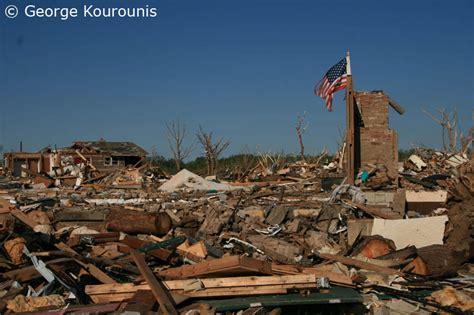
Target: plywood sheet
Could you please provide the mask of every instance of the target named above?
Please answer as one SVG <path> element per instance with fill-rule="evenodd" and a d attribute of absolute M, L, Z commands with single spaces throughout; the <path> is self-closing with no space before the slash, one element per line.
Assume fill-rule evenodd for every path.
<path fill-rule="evenodd" d="M 437 244 L 443 244 L 443 240 L 445 225 L 448 220 L 448 216 L 438 216 L 434 217 L 430 217 L 409 219 L 391 220 L 387 220 L 375 218 L 372 229 L 372 235 L 380 235 L 386 238 L 393 240 L 398 250 L 414 244 L 417 248 Z"/>

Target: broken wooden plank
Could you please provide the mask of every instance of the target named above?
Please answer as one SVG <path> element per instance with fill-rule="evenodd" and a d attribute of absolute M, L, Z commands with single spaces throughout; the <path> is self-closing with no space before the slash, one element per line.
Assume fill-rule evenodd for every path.
<path fill-rule="evenodd" d="M 205 244 L 205 241 L 202 240 L 191 245 L 187 239 L 186 241 L 176 248 L 176 251 L 186 257 L 189 255 L 190 257 L 195 258 L 197 258 L 199 262 L 200 261 L 205 258 L 208 254 Z"/>
<path fill-rule="evenodd" d="M 324 259 L 336 261 L 340 262 L 345 265 L 352 266 L 362 269 L 375 271 L 378 272 L 390 275 L 403 275 L 403 273 L 397 270 L 372 264 L 348 257 L 343 256 L 339 255 L 335 255 L 326 253 L 316 253 L 317 256 Z"/>
<path fill-rule="evenodd" d="M 358 208 L 372 217 L 379 217 L 385 219 L 399 219 L 401 218 L 400 214 L 397 213 L 385 212 L 378 209 L 369 207 L 365 205 L 353 202 L 349 200 L 344 199 L 343 202 L 355 208 Z"/>
<path fill-rule="evenodd" d="M 173 315 L 178 313 L 175 307 L 173 302 L 164 286 L 157 279 L 146 263 L 144 256 L 137 251 L 133 249 L 130 250 L 133 259 L 141 273 L 143 275 L 155 297 L 160 306 L 160 312 Z"/>
<path fill-rule="evenodd" d="M 112 259 L 101 257 L 84 257 L 78 254 L 71 248 L 67 245 L 62 242 L 55 244 L 55 247 L 61 250 L 69 256 L 81 261 L 85 261 L 86 263 L 103 264 L 110 266 L 116 266 L 135 274 L 140 274 L 139 270 L 133 266 L 125 262 L 112 260 Z"/>
<path fill-rule="evenodd" d="M 40 273 L 36 270 L 35 266 L 29 266 L 27 267 L 21 268 L 6 272 L 5 271 L 2 275 L 3 278 L 16 280 L 22 282 L 28 281 L 42 277 Z M 63 263 L 72 261 L 74 260 L 68 257 L 66 258 L 60 258 L 44 262 L 46 266 L 54 264 L 63 264 Z"/>
<path fill-rule="evenodd" d="M 405 111 L 405 109 L 399 104 L 395 101 L 393 99 L 389 98 L 389 104 L 398 114 L 403 115 Z"/>
<path fill-rule="evenodd" d="M 213 276 L 235 275 L 254 274 L 272 274 L 271 265 L 269 262 L 262 261 L 244 256 L 229 256 L 218 259 L 205 260 L 200 263 L 189 265 L 184 265 L 180 267 L 172 268 L 160 271 L 160 275 L 172 278 L 208 277 Z"/>
<path fill-rule="evenodd" d="M 323 277 L 327 277 L 331 283 L 339 284 L 352 285 L 353 283 L 350 277 L 340 273 L 322 270 L 315 267 L 304 267 L 293 265 L 283 265 L 272 263 L 272 271 L 274 274 L 285 275 L 311 274 L 319 278 Z"/>
<path fill-rule="evenodd" d="M 291 286 L 299 284 L 307 284 L 316 285 L 317 277 L 311 274 L 300 274 L 296 275 L 286 275 L 264 276 L 229 277 L 217 278 L 190 279 L 182 280 L 169 280 L 164 282 L 165 286 L 170 290 L 185 290 L 193 285 L 193 283 L 197 282 L 202 285 L 202 289 L 219 288 L 230 288 L 262 286 L 268 286 L 289 285 Z"/>
<path fill-rule="evenodd" d="M 135 250 L 139 249 L 150 244 L 150 242 L 148 242 L 141 240 L 136 237 L 126 235 L 120 239 L 120 242 Z M 169 250 L 165 248 L 159 248 L 153 250 L 147 251 L 147 254 L 149 254 L 166 262 L 171 255 L 173 253 Z"/>
<path fill-rule="evenodd" d="M 235 296 L 261 295 L 268 294 L 285 294 L 289 288 L 281 287 L 263 286 L 261 287 L 247 287 L 242 289 L 240 288 L 213 289 L 189 292 L 178 291 L 180 292 L 179 296 L 185 295 L 186 297 L 191 298 L 216 297 Z M 129 299 L 133 297 L 136 291 L 131 292 L 119 293 L 108 293 L 93 295 L 89 293 L 88 294 L 95 303 L 108 303 L 121 301 Z M 149 288 L 140 286 L 140 290 L 149 290 Z M 170 294 L 174 297 L 174 293 Z M 302 289 L 306 289 L 303 286 Z"/>
<path fill-rule="evenodd" d="M 78 260 L 74 260 L 83 267 L 85 271 L 86 271 L 95 278 L 101 282 L 105 284 L 112 284 L 117 283 L 114 279 L 109 276 L 93 264 L 88 263 L 84 263 Z"/>
<path fill-rule="evenodd" d="M 22 221 L 23 223 L 27 225 L 32 229 L 34 229 L 37 224 L 39 223 L 29 217 L 19 209 L 13 209 L 15 208 L 11 209 L 11 214 L 15 216 L 18 220 Z"/>
<path fill-rule="evenodd" d="M 170 293 L 173 295 L 177 294 L 190 297 L 209 297 L 230 296 L 249 295 L 272 294 L 281 294 L 286 293 L 288 289 L 313 289 L 317 287 L 317 276 L 310 274 L 301 274 L 299 275 L 269 276 L 233 277 L 180 280 L 173 280 L 163 281 L 163 285 L 170 289 Z M 111 302 L 126 298 L 130 298 L 136 292 L 140 290 L 152 290 L 148 284 L 142 285 L 135 285 L 131 283 L 124 284 L 104 285 L 87 285 L 85 291 L 96 303 L 101 302 Z"/>

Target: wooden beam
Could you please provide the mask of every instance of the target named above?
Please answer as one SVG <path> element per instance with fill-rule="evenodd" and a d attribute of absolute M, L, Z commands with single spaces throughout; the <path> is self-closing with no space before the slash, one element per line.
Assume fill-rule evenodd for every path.
<path fill-rule="evenodd" d="M 389 104 L 395 111 L 401 115 L 403 115 L 405 111 L 405 109 L 399 104 L 390 98 L 389 99 Z"/>
<path fill-rule="evenodd" d="M 317 256 L 324 259 L 341 262 L 342 264 L 355 267 L 366 270 L 370 270 L 390 275 L 401 275 L 402 277 L 403 273 L 397 270 L 390 268 L 384 267 L 369 263 L 358 260 L 348 257 L 343 256 L 324 253 L 316 253 Z"/>
<path fill-rule="evenodd" d="M 160 275 L 172 278 L 208 277 L 215 276 L 253 274 L 265 274 L 270 275 L 272 274 L 271 263 L 243 256 L 229 256 L 218 259 L 204 260 L 199 263 L 191 265 L 184 265 L 180 267 L 172 268 L 160 271 Z"/>
<path fill-rule="evenodd" d="M 134 236 L 126 235 L 120 240 L 119 240 L 121 243 L 127 245 L 129 248 L 136 249 L 136 250 L 150 244 Z M 172 254 L 173 253 L 169 250 L 165 248 L 160 248 L 152 250 L 151 250 L 146 253 L 149 254 L 164 261 L 167 261 Z"/>
<path fill-rule="evenodd" d="M 169 280 L 163 281 L 163 285 L 170 290 L 186 290 L 199 284 L 202 290 L 213 289 L 245 288 L 250 287 L 281 286 L 288 286 L 299 287 L 300 284 L 305 285 L 316 286 L 317 276 L 312 274 L 298 274 L 296 275 L 259 276 L 241 277 L 207 278 L 201 279 Z M 138 290 L 151 290 L 149 284 L 136 285 L 132 283 L 124 283 L 120 284 L 86 285 L 87 293 L 93 295 L 109 293 L 113 294 L 117 293 L 134 292 Z M 252 294 L 250 291 L 246 294 Z"/>
<path fill-rule="evenodd" d="M 112 284 L 117 283 L 114 279 L 109 276 L 100 269 L 93 264 L 89 263 L 84 263 L 78 260 L 74 260 L 83 267 L 85 271 L 86 271 L 95 278 L 101 282 L 105 284 Z"/>
<path fill-rule="evenodd" d="M 346 145 L 347 143 L 346 152 L 346 163 L 347 183 L 354 186 L 355 178 L 355 118 L 354 105 L 353 84 L 352 75 L 350 71 L 350 57 L 348 51 L 347 56 L 347 60 L 348 64 L 347 67 L 348 71 L 347 76 L 346 99 Z"/>
<path fill-rule="evenodd" d="M 16 280 L 20 282 L 24 282 L 43 277 L 36 269 L 35 266 L 29 266 L 27 267 L 21 268 L 6 272 L 2 274 L 2 278 L 7 279 L 11 279 Z M 63 263 L 72 261 L 74 260 L 68 257 L 66 258 L 60 258 L 44 262 L 46 266 L 54 264 L 63 264 Z"/>
<path fill-rule="evenodd" d="M 168 294 L 168 292 L 158 279 L 155 276 L 148 266 L 145 260 L 144 256 L 134 249 L 130 249 L 131 254 L 136 264 L 142 275 L 143 275 L 155 297 L 160 306 L 160 310 L 164 313 L 173 315 L 178 313 L 175 307 L 173 302 Z"/>
<path fill-rule="evenodd" d="M 84 161 L 86 165 L 91 167 L 94 171 L 97 171 L 96 167 L 90 163 L 90 161 L 81 154 L 79 150 L 75 150 L 76 154 Z"/>
<path fill-rule="evenodd" d="M 163 281 L 163 284 L 169 289 L 172 296 L 185 296 L 193 298 L 235 296 L 257 295 L 266 294 L 286 294 L 288 289 L 313 289 L 317 287 L 317 276 L 310 274 L 301 274 L 297 275 L 271 276 L 234 277 L 180 280 L 173 280 Z M 123 283 L 125 284 L 101 285 L 86 285 L 85 292 L 97 303 L 102 303 L 118 301 L 132 297 L 138 290 L 152 290 L 150 284 L 138 285 L 131 283 Z"/>
<path fill-rule="evenodd" d="M 34 221 L 36 220 L 33 220 L 20 210 L 16 209 L 11 209 L 11 214 L 15 216 L 18 220 L 22 221 L 23 223 L 27 225 L 33 230 L 36 225 L 38 225 L 38 222 Z"/>
<path fill-rule="evenodd" d="M 304 267 L 293 265 L 283 265 L 272 263 L 272 271 L 274 274 L 287 275 L 310 274 L 314 275 L 319 278 L 322 277 L 327 277 L 331 283 L 349 285 L 354 285 L 350 277 L 340 273 L 322 270 L 319 270 L 315 267 Z"/>

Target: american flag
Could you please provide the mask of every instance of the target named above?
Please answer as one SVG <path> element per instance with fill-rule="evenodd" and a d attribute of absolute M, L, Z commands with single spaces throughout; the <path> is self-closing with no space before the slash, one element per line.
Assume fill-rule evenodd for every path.
<path fill-rule="evenodd" d="M 319 96 L 325 100 L 328 111 L 332 111 L 332 107 L 333 93 L 343 89 L 347 86 L 347 58 L 343 58 L 339 63 L 330 68 L 321 80 L 316 86 L 314 90 L 315 95 Z"/>

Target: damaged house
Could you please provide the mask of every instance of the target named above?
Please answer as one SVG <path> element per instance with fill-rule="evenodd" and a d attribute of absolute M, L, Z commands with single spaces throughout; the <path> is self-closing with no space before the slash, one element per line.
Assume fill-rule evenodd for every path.
<path fill-rule="evenodd" d="M 52 170 L 52 162 L 53 162 L 50 149 L 45 151 L 33 152 L 9 152 L 4 154 L 4 169 L 15 177 L 26 177 L 29 175 L 34 175 L 48 172 Z"/>
<path fill-rule="evenodd" d="M 70 147 L 65 150 L 68 151 L 72 154 L 77 151 L 81 153 L 89 162 L 92 165 L 100 172 L 108 172 L 128 166 L 132 166 L 140 163 L 148 154 L 144 149 L 132 142 L 112 142 L 101 140 L 97 141 L 77 141 Z"/>
<path fill-rule="evenodd" d="M 46 149 L 39 152 L 9 152 L 4 155 L 4 168 L 15 177 L 25 177 L 29 175 L 46 174 L 61 174 L 68 173 L 63 169 L 69 166 L 84 164 L 90 165 L 93 169 L 103 173 L 108 173 L 127 166 L 132 166 L 140 164 L 145 158 L 147 153 L 144 149 L 132 142 L 111 142 L 103 140 L 97 141 L 75 141 L 72 146 L 56 150 Z"/>

